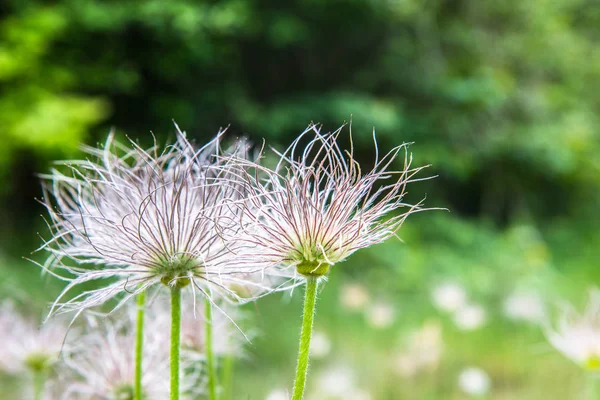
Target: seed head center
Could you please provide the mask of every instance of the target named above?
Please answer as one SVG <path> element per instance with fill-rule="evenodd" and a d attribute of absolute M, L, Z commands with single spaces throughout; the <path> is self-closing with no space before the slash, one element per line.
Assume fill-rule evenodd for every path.
<path fill-rule="evenodd" d="M 161 283 L 167 286 L 172 287 L 183 288 L 191 283 L 190 275 L 198 274 L 198 271 L 204 269 L 203 264 L 197 259 L 192 257 L 176 255 L 167 260 L 161 260 L 157 265 L 156 270 L 156 274 L 161 277 Z"/>
<path fill-rule="evenodd" d="M 595 371 L 600 369 L 600 356 L 595 355 L 588 358 L 585 363 L 585 367 L 589 370 L 595 370 Z"/>
<path fill-rule="evenodd" d="M 296 265 L 297 272 L 301 274 L 308 277 L 320 277 L 325 275 L 329 272 L 331 265 L 328 263 L 320 261 L 314 261 L 304 260 Z"/>

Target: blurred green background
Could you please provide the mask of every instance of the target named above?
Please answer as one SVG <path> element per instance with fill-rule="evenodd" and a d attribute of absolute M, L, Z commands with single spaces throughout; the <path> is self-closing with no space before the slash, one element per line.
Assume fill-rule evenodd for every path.
<path fill-rule="evenodd" d="M 162 141 L 174 137 L 173 120 L 201 144 L 228 124 L 230 137 L 244 135 L 282 149 L 312 121 L 323 123 L 325 130 L 333 130 L 348 120 L 365 166 L 373 161 L 372 131 L 375 127 L 381 150 L 409 141 L 417 165 L 433 164 L 427 172 L 437 179 L 411 185 L 409 197 L 414 202 L 427 195 L 426 205 L 450 209 L 413 215 L 400 231 L 400 238 L 358 253 L 334 269 L 322 294 L 315 324 L 329 346 L 313 362 L 308 382 L 314 399 L 351 398 L 334 393 L 326 396 L 319 385 L 342 386 L 347 378 L 365 393 L 356 399 L 460 399 L 469 397 L 458 382 L 464 368 L 479 367 L 488 375 L 492 386 L 482 397 L 493 399 L 577 399 L 585 389 L 585 377 L 579 369 L 550 348 L 539 325 L 512 319 L 506 312 L 507 296 L 518 291 L 541 299 L 550 311 L 561 297 L 581 303 L 589 287 L 599 280 L 600 235 L 598 210 L 600 195 L 600 3 L 594 0 L 467 1 L 463 0 L 370 0 L 281 2 L 277 0 L 189 1 L 5 0 L 0 6 L 0 296 L 16 297 L 42 313 L 61 287 L 56 280 L 41 276 L 37 266 L 22 259 L 41 243 L 36 232 L 44 232 L 41 206 L 33 199 L 42 195 L 36 173 L 46 172 L 53 160 L 80 157 L 79 144 L 102 142 L 111 128 L 147 144 L 153 131 Z M 291 388 L 300 319 L 301 292 L 291 297 L 273 296 L 248 307 L 261 332 L 237 365 L 234 399 L 265 399 L 275 389 Z M 425 369 L 408 373 L 398 366 L 398 356 L 410 351 L 412 333 L 425 325 L 439 330 L 437 362 Z M 444 284 L 462 288 L 485 320 L 466 330 L 451 312 L 440 311 L 432 300 L 432 290 Z M 339 298 L 356 287 L 370 299 L 352 309 Z"/>

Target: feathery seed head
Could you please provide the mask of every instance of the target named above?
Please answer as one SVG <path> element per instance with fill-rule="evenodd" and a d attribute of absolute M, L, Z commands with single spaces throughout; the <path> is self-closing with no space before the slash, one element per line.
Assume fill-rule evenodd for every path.
<path fill-rule="evenodd" d="M 46 176 L 44 204 L 52 217 L 49 226 L 54 236 L 41 247 L 51 253 L 44 266 L 45 270 L 69 282 L 56 304 L 54 311 L 78 310 L 99 305 L 118 295 L 124 296 L 119 305 L 132 296 L 157 284 L 182 288 L 188 286 L 205 294 L 219 291 L 235 297 L 235 293 L 227 288 L 229 284 L 245 283 L 243 276 L 256 271 L 256 267 L 246 262 L 239 262 L 239 254 L 245 250 L 241 242 L 233 239 L 240 234 L 244 221 L 237 203 L 242 195 L 236 175 L 230 172 L 232 165 L 218 156 L 221 152 L 219 142 L 223 132 L 199 150 L 195 150 L 179 130 L 177 142 L 161 151 L 156 144 L 147 151 L 131 140 L 130 147 L 117 142 L 111 133 L 103 149 L 84 147 L 91 159 L 61 163 L 71 171 L 68 175 L 56 169 Z M 81 283 L 104 279 L 116 280 L 97 289 L 87 291 L 64 303 L 58 303 L 66 293 Z M 226 151 L 239 159 L 245 159 L 248 144 L 241 140 L 238 145 Z M 94 267 L 72 266 L 72 262 L 98 265 Z M 58 271 L 67 272 L 63 277 Z"/>
<path fill-rule="evenodd" d="M 414 177 L 422 168 L 411 168 L 411 157 L 407 154 L 406 145 L 399 146 L 380 158 L 377 154 L 373 170 L 364 173 L 354 156 L 354 148 L 344 152 L 339 146 L 337 139 L 343 127 L 332 133 L 322 134 L 318 126 L 310 125 L 281 156 L 277 166 L 272 170 L 246 160 L 234 160 L 233 164 L 241 166 L 239 174 L 246 182 L 245 189 L 250 194 L 242 212 L 255 223 L 244 238 L 253 248 L 253 257 L 269 265 L 293 268 L 299 275 L 318 277 L 326 275 L 333 265 L 343 260 L 357 250 L 383 241 L 394 235 L 407 217 L 414 212 L 424 210 L 420 204 L 410 205 L 403 201 L 407 183 L 417 181 Z M 404 165 L 399 171 L 392 170 L 392 164 L 404 153 Z M 298 149 L 300 142 L 307 139 L 310 135 L 309 143 L 302 151 Z M 399 214 L 392 214 L 399 210 L 405 210 Z"/>
<path fill-rule="evenodd" d="M 133 400 L 135 369 L 134 343 L 135 339 L 135 321 L 133 312 L 123 312 L 108 318 L 97 319 L 93 317 L 88 318 L 88 331 L 76 342 L 69 343 L 65 362 L 74 377 L 66 391 L 72 396 L 79 395 L 94 399 Z M 169 331 L 159 319 L 147 318 L 147 328 L 144 335 L 144 345 L 142 363 L 142 382 L 143 398 L 161 400 L 169 397 Z M 182 392 L 186 394 L 185 398 L 196 398 L 191 395 L 199 394 L 205 389 L 198 373 L 191 373 L 189 368 L 182 368 Z"/>
<path fill-rule="evenodd" d="M 13 304 L 5 301 L 0 307 L 0 337 L 2 341 L 0 348 L 0 369 L 10 374 L 16 374 L 28 370 L 32 372 L 46 372 L 58 362 L 64 340 L 68 331 L 67 325 L 60 320 L 50 321 L 40 326 L 33 321 L 23 317 L 16 311 Z"/>
<path fill-rule="evenodd" d="M 91 331 L 83 337 L 80 343 L 74 345 L 66 362 L 76 377 L 68 389 L 71 395 L 87 395 L 92 398 L 127 399 L 134 398 L 126 396 L 132 394 L 135 364 L 134 353 L 134 335 L 110 321 L 103 321 L 102 325 Z M 168 354 L 163 348 L 168 348 L 166 343 L 161 343 L 160 338 L 151 335 L 145 342 L 142 384 L 145 395 L 151 399 L 168 398 L 168 385 L 163 377 L 168 376 L 169 367 Z"/>

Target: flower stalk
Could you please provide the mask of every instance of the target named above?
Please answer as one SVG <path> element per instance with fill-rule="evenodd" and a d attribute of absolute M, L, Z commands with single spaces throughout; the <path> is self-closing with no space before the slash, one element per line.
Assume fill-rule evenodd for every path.
<path fill-rule="evenodd" d="M 222 385 L 221 387 L 223 388 L 222 399 L 231 399 L 232 397 L 233 374 L 234 370 L 234 357 L 229 353 L 225 358 L 223 364 Z"/>
<path fill-rule="evenodd" d="M 137 295 L 137 309 L 136 332 L 135 355 L 135 373 L 134 396 L 134 400 L 142 400 L 142 369 L 143 347 L 144 328 L 145 302 L 145 290 Z"/>
<path fill-rule="evenodd" d="M 171 288 L 171 337 L 170 360 L 170 400 L 179 400 L 179 387 L 180 375 L 179 371 L 180 367 L 180 353 L 181 331 L 181 289 L 177 284 Z"/>
<path fill-rule="evenodd" d="M 212 305 L 210 300 L 206 297 L 205 302 L 205 349 L 207 361 L 208 378 L 209 400 L 217 400 L 216 393 L 216 371 L 214 358 L 212 330 Z"/>
<path fill-rule="evenodd" d="M 599 387 L 599 382 L 600 384 L 598 377 L 593 373 L 588 373 L 587 376 L 587 385 L 586 389 L 587 393 L 587 399 L 598 399 L 598 396 L 600 392 Z"/>
<path fill-rule="evenodd" d="M 33 371 L 33 382 L 34 400 L 42 400 L 43 398 L 46 375 L 44 370 Z"/>
<path fill-rule="evenodd" d="M 297 364 L 296 375 L 293 392 L 292 400 L 302 400 L 304 395 L 309 361 L 309 355 L 316 304 L 318 281 L 318 277 L 312 276 L 306 276 L 306 286 L 301 333 Z"/>

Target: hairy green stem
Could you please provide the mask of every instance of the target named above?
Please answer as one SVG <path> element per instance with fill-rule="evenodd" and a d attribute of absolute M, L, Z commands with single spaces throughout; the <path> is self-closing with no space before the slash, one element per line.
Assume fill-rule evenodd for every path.
<path fill-rule="evenodd" d="M 304 304 L 302 325 L 295 381 L 294 386 L 292 400 L 303 400 L 308 368 L 310 345 L 312 334 L 313 325 L 315 310 L 318 284 L 317 277 L 306 277 L 306 288 Z"/>
<path fill-rule="evenodd" d="M 210 400 L 217 400 L 216 389 L 217 384 L 216 379 L 217 378 L 213 350 L 212 323 L 212 305 L 210 300 L 206 297 L 205 302 L 205 350 L 207 361 L 208 378 L 209 396 Z"/>
<path fill-rule="evenodd" d="M 43 399 L 43 395 L 45 383 L 46 376 L 45 371 L 40 370 L 38 371 L 34 371 L 33 374 L 33 384 L 34 396 L 34 400 L 41 400 Z"/>
<path fill-rule="evenodd" d="M 142 369 L 143 347 L 144 328 L 145 302 L 146 293 L 143 291 L 137 295 L 137 311 L 136 332 L 135 355 L 135 372 L 134 395 L 134 400 L 142 400 Z"/>
<path fill-rule="evenodd" d="M 170 360 L 170 400 L 179 400 L 180 358 L 181 326 L 181 288 L 176 286 L 171 289 L 171 337 Z"/>

